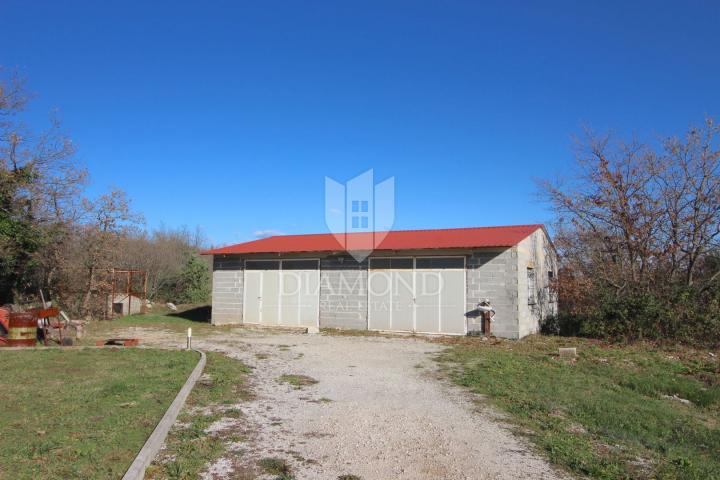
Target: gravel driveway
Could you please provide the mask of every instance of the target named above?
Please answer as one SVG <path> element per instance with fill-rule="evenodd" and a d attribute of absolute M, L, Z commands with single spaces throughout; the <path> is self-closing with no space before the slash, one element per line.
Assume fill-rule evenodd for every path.
<path fill-rule="evenodd" d="M 264 457 L 286 458 L 297 479 L 336 479 L 341 475 L 356 475 L 364 479 L 470 479 L 563 478 L 547 462 L 532 451 L 526 441 L 512 434 L 491 410 L 474 402 L 470 395 L 442 378 L 432 357 L 443 349 L 440 345 L 413 338 L 359 337 L 274 333 L 241 330 L 228 335 L 197 339 L 198 348 L 225 352 L 254 367 L 252 378 L 253 401 L 240 404 L 244 412 L 243 431 L 253 431 L 253 438 L 239 450 L 231 451 L 207 471 L 206 478 L 233 478 L 233 471 Z M 277 381 L 283 375 L 306 375 L 318 383 L 299 388 Z M 155 343 L 182 343 L 169 336 L 156 336 Z"/>

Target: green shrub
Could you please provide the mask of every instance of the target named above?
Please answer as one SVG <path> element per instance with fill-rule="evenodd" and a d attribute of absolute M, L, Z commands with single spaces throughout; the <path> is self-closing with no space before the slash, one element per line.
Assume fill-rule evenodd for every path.
<path fill-rule="evenodd" d="M 668 340 L 707 345 L 720 345 L 720 310 L 717 299 L 704 297 L 691 290 L 684 290 L 664 297 L 644 292 L 627 294 L 622 296 L 605 292 L 597 295 L 592 309 L 582 313 L 561 312 L 546 319 L 541 326 L 541 333 L 553 335 L 609 339 L 619 341 L 649 340 L 658 341 Z"/>
<path fill-rule="evenodd" d="M 205 303 L 209 301 L 211 291 L 209 270 L 207 264 L 195 254 L 191 254 L 188 258 L 187 262 L 181 274 L 178 284 L 179 291 L 176 298 L 177 303 L 198 304 Z"/>
<path fill-rule="evenodd" d="M 583 334 L 584 330 L 583 325 L 588 319 L 587 315 L 564 313 L 560 313 L 546 318 L 541 325 L 541 333 L 549 335 L 570 336 L 588 336 L 587 334 Z"/>

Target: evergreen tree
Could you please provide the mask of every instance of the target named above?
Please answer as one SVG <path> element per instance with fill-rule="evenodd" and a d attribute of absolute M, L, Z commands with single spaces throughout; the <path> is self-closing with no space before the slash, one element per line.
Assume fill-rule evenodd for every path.
<path fill-rule="evenodd" d="M 204 261 L 196 254 L 190 254 L 181 274 L 178 296 L 178 303 L 187 303 L 198 304 L 208 302 L 210 297 L 210 279 L 208 267 Z"/>

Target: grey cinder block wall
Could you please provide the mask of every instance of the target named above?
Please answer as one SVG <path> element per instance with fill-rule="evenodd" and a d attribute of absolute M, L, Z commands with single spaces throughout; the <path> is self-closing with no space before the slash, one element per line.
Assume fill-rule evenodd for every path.
<path fill-rule="evenodd" d="M 519 337 L 538 332 L 542 321 L 546 317 L 557 313 L 558 305 L 557 297 L 551 287 L 552 279 L 557 272 L 557 258 L 555 250 L 550 240 L 543 230 L 538 230 L 524 239 L 516 246 L 518 265 L 518 315 Z"/>
<path fill-rule="evenodd" d="M 553 247 L 543 230 L 539 229 L 514 247 L 489 249 L 475 249 L 443 254 L 466 256 L 466 311 L 471 312 L 483 298 L 489 298 L 497 312 L 492 327 L 492 332 L 495 336 L 516 339 L 538 331 L 542 318 L 557 311 L 557 302 L 550 289 L 550 277 L 556 273 L 557 263 Z M 348 254 L 314 255 L 320 258 L 319 319 L 320 328 L 367 329 L 368 301 L 368 261 L 358 262 Z M 243 265 L 246 258 L 259 259 L 263 256 L 215 255 L 213 260 L 212 323 L 216 325 L 243 323 Z M 264 257 L 269 259 L 292 258 L 275 254 Z M 397 252 L 397 256 L 407 256 L 407 253 Z M 411 254 L 418 256 L 424 255 L 416 252 Z"/>
<path fill-rule="evenodd" d="M 466 264 L 467 287 L 466 304 L 466 311 L 470 312 L 475 309 L 478 303 L 486 298 L 490 300 L 496 312 L 491 328 L 493 334 L 500 337 L 511 338 L 519 338 L 518 316 L 517 263 L 517 252 L 514 246 L 503 250 L 478 250 L 468 257 Z"/>

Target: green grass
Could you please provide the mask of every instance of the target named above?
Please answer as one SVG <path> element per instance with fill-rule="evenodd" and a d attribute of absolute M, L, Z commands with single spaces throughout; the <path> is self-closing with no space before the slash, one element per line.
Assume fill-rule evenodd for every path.
<path fill-rule="evenodd" d="M 168 407 L 198 361 L 198 355 L 194 352 L 135 349 L 49 349 L 45 350 L 10 351 L 0 353 L 2 372 L 0 376 L 0 479 L 120 478 L 124 473 Z"/>
<path fill-rule="evenodd" d="M 264 458 L 258 461 L 258 464 L 266 473 L 274 475 L 284 475 L 290 473 L 290 468 L 286 461 L 282 459 L 273 457 L 267 457 L 269 458 Z"/>
<path fill-rule="evenodd" d="M 223 456 L 230 442 L 241 442 L 245 440 L 240 433 L 233 431 L 222 431 L 209 433 L 205 430 L 217 420 L 241 417 L 241 412 L 232 406 L 249 398 L 250 394 L 245 384 L 250 368 L 238 361 L 217 353 L 207 353 L 207 361 L 203 378 L 196 384 L 166 441 L 166 447 L 146 472 L 146 479 L 195 479 L 214 461 Z M 193 337 L 200 337 L 233 328 L 229 326 L 218 327 L 208 324 L 208 309 L 183 306 L 178 306 L 178 312 L 171 312 L 163 306 L 156 306 L 151 313 L 122 317 L 109 321 L 90 322 L 84 343 L 94 344 L 94 340 L 117 337 L 123 329 L 134 327 L 164 330 L 184 335 L 188 328 L 193 328 Z"/>
<path fill-rule="evenodd" d="M 282 383 L 286 383 L 298 389 L 318 383 L 318 380 L 311 377 L 304 375 L 290 374 L 286 374 L 279 377 L 278 381 Z"/>
<path fill-rule="evenodd" d="M 295 477 L 291 473 L 290 467 L 284 459 L 273 457 L 266 457 L 258 461 L 258 466 L 262 468 L 266 474 L 275 475 L 274 480 L 295 480 Z"/>
<path fill-rule="evenodd" d="M 452 376 L 456 382 L 488 397 L 489 401 L 511 415 L 510 419 L 555 463 L 575 472 L 597 478 L 640 478 L 697 479 L 720 478 L 720 367 L 717 359 L 706 352 L 662 349 L 647 345 L 611 346 L 579 339 L 561 339 L 535 336 L 519 342 L 503 341 L 493 345 L 468 340 L 454 346 L 441 357 L 452 369 Z M 577 346 L 580 354 L 576 361 L 561 360 L 555 355 L 559 346 Z M 662 397 L 675 395 L 693 402 L 688 405 Z"/>
<path fill-rule="evenodd" d="M 207 362 L 203 376 L 191 393 L 182 412 L 166 440 L 166 447 L 161 454 L 147 470 L 145 478 L 194 479 L 207 468 L 208 464 L 222 456 L 229 442 L 239 442 L 246 440 L 236 431 L 222 431 L 209 433 L 205 430 L 215 422 L 224 418 L 241 418 L 241 412 L 233 406 L 240 402 L 250 399 L 251 395 L 245 384 L 251 369 L 238 361 L 217 353 L 207 353 Z"/>
<path fill-rule="evenodd" d="M 78 343 L 89 345 L 94 344 L 95 340 L 109 338 L 117 335 L 118 330 L 134 327 L 166 330 L 176 333 L 185 334 L 188 328 L 192 328 L 193 336 L 201 337 L 238 327 L 230 326 L 214 326 L 209 323 L 209 311 L 203 307 L 189 307 L 179 306 L 177 312 L 172 312 L 162 307 L 156 307 L 153 312 L 116 318 L 112 320 L 93 321 L 88 324 L 85 337 Z"/>

